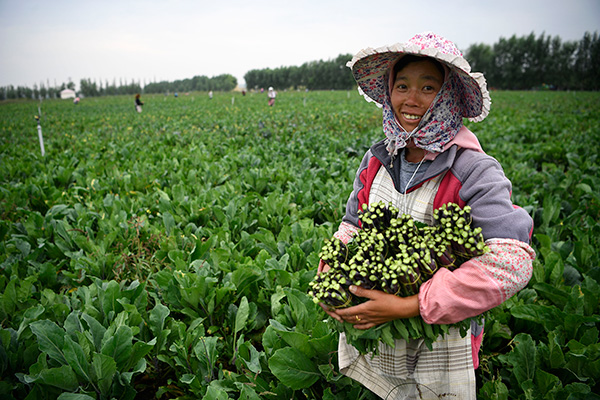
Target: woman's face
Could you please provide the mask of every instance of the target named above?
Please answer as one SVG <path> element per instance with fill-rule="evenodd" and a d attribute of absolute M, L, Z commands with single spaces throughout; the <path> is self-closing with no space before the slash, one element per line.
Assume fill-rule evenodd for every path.
<path fill-rule="evenodd" d="M 391 101 L 394 112 L 399 122 L 406 131 L 410 132 L 418 126 L 423 116 L 426 112 L 442 86 L 444 78 L 441 72 L 432 61 L 425 59 L 426 60 L 410 63 L 397 72 L 391 93 Z"/>

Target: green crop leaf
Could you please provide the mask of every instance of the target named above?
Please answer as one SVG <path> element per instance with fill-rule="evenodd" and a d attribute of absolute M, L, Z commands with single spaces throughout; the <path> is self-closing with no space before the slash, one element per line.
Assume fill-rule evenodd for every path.
<path fill-rule="evenodd" d="M 102 395 L 108 397 L 113 380 L 113 376 L 115 375 L 117 369 L 116 364 L 113 358 L 109 356 L 102 354 L 98 353 L 94 353 L 93 358 L 92 365 L 96 380 L 98 386 Z"/>
<path fill-rule="evenodd" d="M 563 350 L 557 334 L 554 330 L 548 333 L 548 342 L 549 358 L 550 368 L 555 369 L 561 368 L 565 365 L 565 360 Z"/>
<path fill-rule="evenodd" d="M 118 370 L 122 372 L 132 352 L 132 340 L 133 336 L 131 328 L 125 325 L 121 325 L 117 329 L 114 334 L 104 338 L 104 341 L 101 349 L 101 353 L 113 358 L 115 360 Z"/>
<path fill-rule="evenodd" d="M 170 330 L 162 330 L 158 337 L 154 337 L 151 341 L 147 342 L 139 341 L 135 342 L 132 347 L 131 353 L 128 360 L 123 369 L 128 370 L 132 368 L 140 362 L 146 355 L 150 353 L 155 346 L 159 338 L 164 341 L 166 337 L 170 332 Z"/>
<path fill-rule="evenodd" d="M 194 353 L 198 359 L 202 364 L 202 369 L 205 373 L 204 379 L 208 382 L 212 381 L 216 372 L 214 369 L 219 354 L 217 349 L 218 337 L 200 337 L 194 348 Z"/>
<path fill-rule="evenodd" d="M 548 331 L 554 330 L 556 326 L 561 326 L 566 316 L 563 312 L 554 307 L 532 304 L 524 305 L 515 306 L 510 309 L 510 312 L 514 317 L 537 323 L 541 323 L 546 329 Z"/>
<path fill-rule="evenodd" d="M 106 328 L 99 323 L 96 319 L 89 315 L 84 312 L 81 316 L 84 321 L 88 324 L 94 343 L 96 351 L 101 351 L 102 341 L 106 332 Z"/>
<path fill-rule="evenodd" d="M 547 227 L 557 219 L 560 211 L 561 204 L 560 200 L 552 196 L 548 195 L 544 197 L 543 204 L 543 226 Z"/>
<path fill-rule="evenodd" d="M 508 355 L 508 360 L 513 368 L 513 373 L 520 386 L 525 384 L 526 381 L 531 381 L 535 378 L 536 362 L 536 347 L 530 335 L 523 333 L 519 333 L 514 340 L 515 347 Z"/>
<path fill-rule="evenodd" d="M 268 362 L 271 372 L 285 385 L 296 390 L 310 387 L 322 376 L 314 364 L 311 359 L 298 350 L 293 348 L 284 348 L 276 351 Z"/>
<path fill-rule="evenodd" d="M 104 287 L 103 290 L 99 290 L 99 295 L 104 313 L 107 316 L 111 315 L 111 310 L 116 316 L 122 309 L 122 305 L 121 307 L 117 300 L 121 297 L 119 285 L 116 281 L 112 280 L 107 283 Z"/>
<path fill-rule="evenodd" d="M 228 394 L 225 390 L 211 386 L 209 386 L 206 393 L 202 399 L 203 400 L 226 400 L 230 399 Z"/>
<path fill-rule="evenodd" d="M 93 397 L 85 394 L 77 393 L 63 393 L 56 399 L 59 400 L 97 400 Z"/>
<path fill-rule="evenodd" d="M 290 346 L 298 350 L 304 354 L 308 357 L 312 357 L 316 354 L 313 348 L 309 343 L 310 337 L 307 335 L 299 332 L 286 330 L 277 330 L 282 339 Z"/>
<path fill-rule="evenodd" d="M 239 346 L 239 356 L 243 361 L 247 368 L 252 372 L 256 374 L 262 373 L 262 368 L 260 362 L 261 354 L 251 343 L 246 341 Z"/>
<path fill-rule="evenodd" d="M 560 379 L 557 376 L 547 372 L 540 368 L 536 369 L 536 375 L 535 382 L 539 393 L 543 393 L 547 395 L 549 393 L 561 387 Z"/>
<path fill-rule="evenodd" d="M 93 381 L 90 371 L 90 364 L 86 357 L 83 350 L 80 345 L 72 340 L 69 336 L 65 336 L 64 349 L 64 355 L 68 363 L 77 375 L 84 379 L 85 382 L 92 383 Z"/>
<path fill-rule="evenodd" d="M 158 301 L 155 306 L 151 311 L 149 317 L 149 326 L 152 332 L 156 335 L 160 333 L 164 328 L 164 323 L 166 319 L 170 312 L 169 308 L 165 306 Z"/>
<path fill-rule="evenodd" d="M 4 293 L 0 297 L 0 310 L 4 311 L 5 315 L 9 315 L 13 314 L 16 307 L 17 301 L 17 294 L 16 287 L 17 279 L 11 279 L 8 283 L 4 289 Z"/>
<path fill-rule="evenodd" d="M 24 330 L 28 327 L 31 322 L 35 320 L 41 315 L 42 315 L 45 309 L 42 305 L 37 305 L 30 308 L 25 311 L 23 315 L 23 320 L 21 323 L 17 332 L 17 339 Z"/>
<path fill-rule="evenodd" d="M 71 391 L 76 390 L 79 386 L 77 378 L 72 368 L 68 365 L 64 365 L 56 368 L 48 368 L 41 370 L 36 376 L 25 375 L 24 378 L 26 383 L 34 383 L 34 382 L 53 386 L 64 390 Z"/>
<path fill-rule="evenodd" d="M 63 353 L 64 349 L 65 331 L 59 327 L 56 323 L 48 320 L 42 320 L 31 323 L 30 327 L 32 331 L 36 336 L 38 340 L 40 350 L 41 350 L 47 353 L 49 357 L 63 364 L 67 363 L 66 359 Z"/>
<path fill-rule="evenodd" d="M 175 226 L 175 221 L 173 216 L 170 212 L 166 211 L 165 211 L 162 216 L 164 226 L 165 226 L 167 236 L 170 236 L 172 231 Z"/>
<path fill-rule="evenodd" d="M 242 330 L 245 326 L 248 319 L 249 313 L 249 307 L 248 300 L 245 295 L 241 300 L 236 315 L 234 331 L 235 335 Z"/>

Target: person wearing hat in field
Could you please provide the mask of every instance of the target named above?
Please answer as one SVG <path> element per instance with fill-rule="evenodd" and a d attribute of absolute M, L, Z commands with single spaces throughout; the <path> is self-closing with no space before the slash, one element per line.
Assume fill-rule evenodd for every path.
<path fill-rule="evenodd" d="M 269 86 L 267 95 L 268 99 L 268 104 L 269 106 L 273 106 L 275 102 L 275 99 L 277 94 L 273 87 L 270 87 Z"/>
<path fill-rule="evenodd" d="M 532 275 L 532 264 L 535 254 L 529 243 L 534 222 L 528 213 L 511 203 L 511 185 L 497 160 L 485 154 L 476 136 L 463 125 L 463 117 L 478 123 L 488 115 L 491 102 L 483 74 L 470 72 L 470 66 L 452 42 L 430 31 L 413 37 L 407 42 L 375 49 L 369 48 L 359 51 L 348 64 L 366 100 L 377 103 L 382 109 L 384 139 L 372 146 L 366 153 L 358 169 L 342 222 L 334 236 L 346 243 L 359 228 L 358 212 L 365 205 L 378 202 L 390 203 L 416 220 L 433 225 L 433 210 L 448 202 L 471 207 L 472 225 L 480 228 L 490 252 L 465 262 L 453 271 L 441 268 L 421 286 L 418 295 L 404 298 L 379 291 L 352 286 L 349 291 L 367 301 L 359 305 L 334 310 L 321 305 L 332 318 L 353 324 L 357 329 L 368 329 L 392 320 L 420 316 L 427 324 L 453 324 L 478 315 L 500 304 L 525 287 Z M 394 348 L 380 342 L 378 355 L 363 354 L 347 343 L 344 334 L 340 335 L 338 357 L 340 371 L 361 383 L 384 399 L 436 399 L 442 394 L 463 400 L 476 398 L 475 369 L 479 366 L 478 354 L 484 329 L 474 319 L 469 333 L 463 337 L 456 327 L 435 342 L 430 351 L 421 340 L 395 340 Z M 330 268 L 320 261 L 319 272 Z"/>

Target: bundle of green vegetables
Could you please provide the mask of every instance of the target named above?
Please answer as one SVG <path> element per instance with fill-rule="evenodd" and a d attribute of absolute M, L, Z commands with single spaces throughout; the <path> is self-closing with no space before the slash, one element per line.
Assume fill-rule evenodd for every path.
<path fill-rule="evenodd" d="M 439 268 L 455 269 L 467 260 L 485 253 L 487 249 L 480 228 L 473 228 L 471 224 L 470 207 L 461 208 L 457 204 L 449 203 L 434 211 L 434 226 L 429 226 L 418 222 L 406 214 L 399 215 L 399 209 L 380 202 L 364 207 L 359 216 L 362 227 L 347 244 L 334 237 L 326 241 L 319 256 L 330 267 L 328 271 L 318 274 L 310 284 L 309 294 L 316 303 L 323 303 L 334 308 L 344 308 L 359 304 L 367 299 L 354 296 L 349 292 L 349 286 L 354 285 L 404 297 L 417 294 L 421 284 L 431 278 Z M 411 339 L 424 339 L 426 345 L 431 348 L 431 344 L 441 334 L 447 333 L 450 325 L 428 325 L 419 317 L 406 319 L 399 319 L 365 330 L 356 329 L 349 323 L 338 324 L 338 329 L 346 333 L 347 340 L 363 353 L 376 352 L 379 340 L 393 346 L 394 338 Z M 467 320 L 453 325 L 460 328 L 462 335 L 466 334 L 471 322 Z"/>

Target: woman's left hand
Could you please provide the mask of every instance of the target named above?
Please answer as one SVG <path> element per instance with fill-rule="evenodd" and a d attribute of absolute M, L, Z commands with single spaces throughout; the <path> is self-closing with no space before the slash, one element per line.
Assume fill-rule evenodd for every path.
<path fill-rule="evenodd" d="M 419 315 L 418 295 L 414 295 L 409 297 L 401 297 L 376 290 L 370 290 L 352 285 L 349 290 L 356 296 L 370 299 L 361 304 L 343 309 L 329 310 L 328 314 L 339 321 L 344 321 L 352 324 L 358 329 L 367 329 L 395 319 L 413 317 Z"/>

